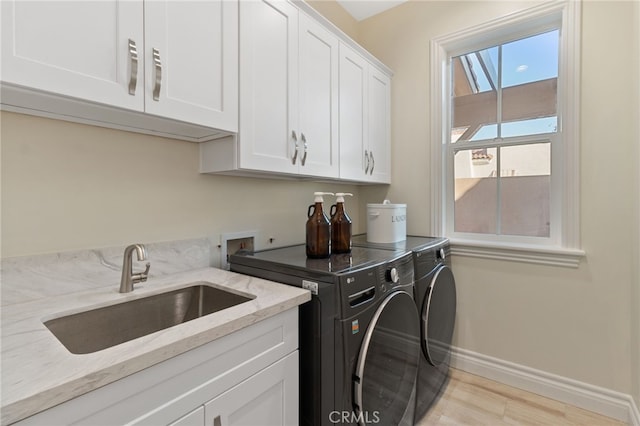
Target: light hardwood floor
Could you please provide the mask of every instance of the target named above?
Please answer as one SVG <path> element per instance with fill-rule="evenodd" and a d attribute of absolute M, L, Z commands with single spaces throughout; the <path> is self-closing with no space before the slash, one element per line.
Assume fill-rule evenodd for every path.
<path fill-rule="evenodd" d="M 558 426 L 565 425 L 598 426 L 620 426 L 626 423 L 585 410 L 474 375 L 457 370 L 452 370 L 448 385 L 442 396 L 425 416 L 418 422 L 416 426 L 445 425 L 454 425 L 458 426 L 469 425 L 477 426 L 512 425 Z"/>

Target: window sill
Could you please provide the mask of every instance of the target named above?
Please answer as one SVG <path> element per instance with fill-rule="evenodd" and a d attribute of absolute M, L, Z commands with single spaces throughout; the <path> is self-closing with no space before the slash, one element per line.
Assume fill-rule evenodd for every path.
<path fill-rule="evenodd" d="M 581 260 L 585 255 L 585 251 L 578 249 L 571 249 L 556 247 L 545 247 L 496 243 L 451 239 L 450 242 L 452 255 L 472 257 L 488 259 L 514 261 L 526 263 L 575 268 L 579 266 Z"/>

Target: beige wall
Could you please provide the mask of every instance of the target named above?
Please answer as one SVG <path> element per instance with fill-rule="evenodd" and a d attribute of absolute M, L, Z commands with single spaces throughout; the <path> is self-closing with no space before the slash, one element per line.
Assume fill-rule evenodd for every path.
<path fill-rule="evenodd" d="M 308 205 L 313 203 L 313 191 L 352 192 L 358 195 L 358 188 L 351 185 L 204 175 L 198 173 L 199 150 L 198 144 L 11 113 L 2 111 L 2 256 L 7 257 L 120 245 L 136 242 L 157 242 L 189 238 L 210 237 L 217 243 L 220 233 L 254 230 L 261 232 L 257 247 L 265 249 L 269 237 L 275 237 L 274 246 L 304 242 L 304 227 Z M 357 216 L 357 201 L 347 200 L 347 207 Z M 328 197 L 326 203 L 335 201 Z"/>
<path fill-rule="evenodd" d="M 632 369 L 633 387 L 633 394 L 637 406 L 640 407 L 640 223 L 639 219 L 635 225 L 635 234 L 637 238 L 633 253 L 633 256 L 636 261 L 635 277 L 632 283 L 632 290 L 630 301 L 633 317 L 631 339 L 633 367 Z M 636 78 L 634 80 L 635 86 L 632 92 L 636 94 L 635 101 L 635 111 L 636 123 L 635 138 L 637 150 L 636 155 L 636 166 L 640 166 L 640 120 L 636 119 L 640 116 L 640 79 Z M 635 40 L 635 61 L 634 70 L 640 75 L 640 2 L 634 2 L 635 12 L 635 25 L 632 39 Z M 636 167 L 636 181 L 638 185 L 636 189 L 637 197 L 636 199 L 634 216 L 640 219 L 640 167 Z"/>
<path fill-rule="evenodd" d="M 638 155 L 637 125 L 638 107 L 631 87 L 637 83 L 638 65 L 630 53 L 634 47 L 631 36 L 634 26 L 633 2 L 587 1 L 583 4 L 581 183 L 581 238 L 587 255 L 578 269 L 573 269 L 461 257 L 452 259 L 458 287 L 459 306 L 454 344 L 462 348 L 607 388 L 638 396 L 638 273 L 638 180 L 636 172 Z M 429 44 L 431 39 L 516 11 L 533 3 L 498 1 L 494 2 L 410 1 L 389 11 L 361 22 L 358 29 L 360 42 L 394 71 L 392 94 L 393 183 L 388 191 L 383 188 L 366 188 L 361 191 L 360 212 L 364 215 L 365 204 L 386 194 L 396 202 L 408 202 L 408 233 L 426 234 L 430 232 L 429 67 Z"/>
<path fill-rule="evenodd" d="M 155 242 L 191 238 L 208 237 L 217 242 L 221 233 L 255 230 L 260 232 L 257 248 L 271 247 L 267 239 L 274 237 L 273 247 L 304 242 L 307 206 L 313 203 L 313 191 L 350 192 L 355 196 L 346 201 L 346 207 L 354 219 L 354 232 L 365 232 L 365 225 L 359 221 L 358 202 L 359 187 L 351 185 L 205 175 L 198 173 L 199 149 L 198 144 L 11 113 L 3 111 L 0 115 L 1 169 L 1 256 L 8 257 L 119 245 L 135 242 Z M 313 6 L 347 34 L 355 34 L 355 20 L 333 0 L 312 1 Z M 330 197 L 325 200 L 327 207 L 335 200 Z"/>
<path fill-rule="evenodd" d="M 357 21 L 338 3 L 334 0 L 308 0 L 307 3 L 324 16 L 345 33 L 354 40 L 358 39 Z"/>

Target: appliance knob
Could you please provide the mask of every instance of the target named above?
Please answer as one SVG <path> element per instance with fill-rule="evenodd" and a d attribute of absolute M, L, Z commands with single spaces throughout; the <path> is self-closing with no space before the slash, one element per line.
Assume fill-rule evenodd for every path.
<path fill-rule="evenodd" d="M 439 256 L 441 260 L 445 260 L 446 256 L 446 252 L 445 252 L 444 248 L 440 248 L 439 251 Z"/>
<path fill-rule="evenodd" d="M 388 270 L 387 271 L 386 276 L 387 280 L 393 282 L 393 283 L 397 283 L 399 280 L 399 275 L 397 269 L 394 267 L 393 267 Z"/>

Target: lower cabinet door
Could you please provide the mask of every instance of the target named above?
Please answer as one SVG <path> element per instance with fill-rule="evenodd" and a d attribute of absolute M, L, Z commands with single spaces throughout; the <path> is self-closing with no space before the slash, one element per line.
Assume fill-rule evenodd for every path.
<path fill-rule="evenodd" d="M 209 426 L 256 425 L 266 426 L 291 425 L 298 423 L 298 350 L 247 379 L 209 402 L 205 404 L 205 425 Z"/>
<path fill-rule="evenodd" d="M 200 406 L 200 407 L 182 417 L 169 425 L 170 426 L 200 426 L 204 425 L 205 421 L 204 406 Z"/>

